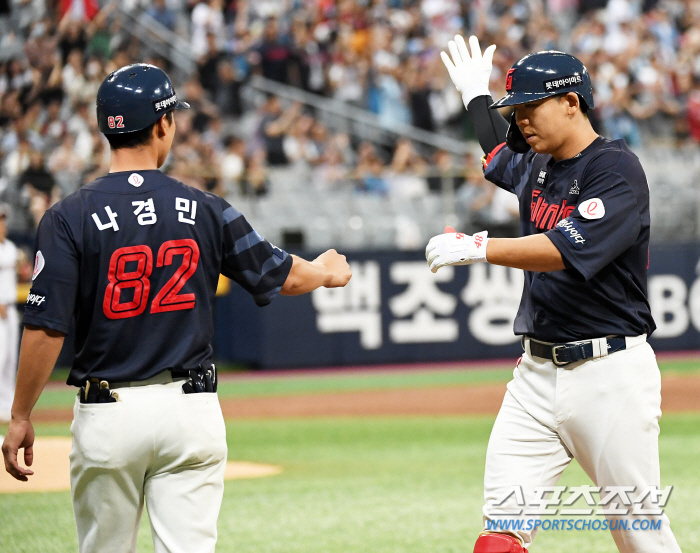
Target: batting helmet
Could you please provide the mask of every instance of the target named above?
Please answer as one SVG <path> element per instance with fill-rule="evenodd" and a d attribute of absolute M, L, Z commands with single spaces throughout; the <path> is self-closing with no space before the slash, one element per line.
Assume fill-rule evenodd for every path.
<path fill-rule="evenodd" d="M 99 87 L 97 95 L 97 118 L 99 129 L 103 134 L 119 134 L 139 131 L 154 123 L 164 114 L 174 109 L 189 109 L 188 102 L 179 101 L 169 78 L 164 71 L 153 65 L 140 63 L 123 67 L 109 74 Z"/>
<path fill-rule="evenodd" d="M 489 107 L 496 108 L 518 105 L 569 92 L 575 92 L 585 105 L 587 109 L 592 109 L 594 105 L 591 80 L 588 71 L 581 61 L 571 55 L 556 51 L 543 51 L 528 55 L 516 62 L 508 72 L 506 78 L 506 95 L 494 103 Z"/>

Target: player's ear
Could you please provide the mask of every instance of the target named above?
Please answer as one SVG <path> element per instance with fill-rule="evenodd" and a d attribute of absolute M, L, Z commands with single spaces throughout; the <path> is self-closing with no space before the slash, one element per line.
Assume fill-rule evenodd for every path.
<path fill-rule="evenodd" d="M 155 127 L 156 136 L 154 137 L 161 138 L 165 137 L 170 129 L 170 127 L 173 123 L 173 119 L 172 112 L 168 112 L 159 119 L 154 127 Z"/>
<path fill-rule="evenodd" d="M 168 123 L 167 121 L 166 114 L 159 118 L 155 126 L 156 132 L 156 138 L 163 138 L 167 133 L 167 127 Z"/>
<path fill-rule="evenodd" d="M 566 107 L 568 115 L 574 115 L 577 111 L 581 111 L 580 100 L 577 94 L 573 92 L 568 92 L 563 97 L 563 101 L 565 101 L 567 105 Z"/>

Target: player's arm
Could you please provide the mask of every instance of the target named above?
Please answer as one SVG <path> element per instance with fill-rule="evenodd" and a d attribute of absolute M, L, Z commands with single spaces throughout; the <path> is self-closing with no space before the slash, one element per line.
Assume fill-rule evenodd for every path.
<path fill-rule="evenodd" d="M 16 388 L 11 421 L 2 449 L 6 469 L 13 477 L 25 481 L 32 471 L 19 467 L 17 460 L 18 449 L 24 449 L 25 464 L 32 465 L 34 433 L 29 416 L 54 366 L 71 323 L 75 307 L 79 278 L 78 252 L 69 226 L 63 217 L 53 208 L 45 213 L 37 230 L 36 246 L 37 254 L 32 285 L 24 311 L 23 320 L 25 327 L 21 346 Z"/>
<path fill-rule="evenodd" d="M 65 335 L 57 331 L 38 327 L 26 326 L 23 334 L 19 360 L 19 364 L 14 402 L 12 408 L 12 419 L 2 447 L 5 466 L 8 473 L 18 480 L 25 481 L 34 473 L 30 469 L 21 467 L 18 461 L 18 450 L 24 448 L 24 463 L 28 468 L 33 462 L 33 452 L 34 432 L 30 419 L 31 412 L 50 376 L 62 347 Z"/>
<path fill-rule="evenodd" d="M 566 268 L 560 251 L 545 234 L 537 234 L 519 238 L 490 238 L 487 245 L 486 259 L 488 263 L 537 272 L 547 272 L 563 270 Z"/>
<path fill-rule="evenodd" d="M 329 250 L 312 261 L 308 261 L 279 249 L 257 233 L 242 214 L 222 199 L 218 199 L 222 206 L 224 256 L 220 272 L 225 276 L 231 278 L 251 294 L 257 305 L 261 306 L 268 305 L 279 293 L 290 296 L 303 294 L 324 286 L 329 288 L 345 286 L 351 277 L 350 268 L 344 256 L 339 254 L 334 250 Z"/>
<path fill-rule="evenodd" d="M 517 238 L 497 238 L 489 239 L 486 231 L 472 235 L 457 233 L 450 227 L 446 227 L 445 233 L 432 238 L 426 248 L 426 258 L 432 273 L 447 265 L 467 265 L 479 262 L 488 262 L 494 264 L 538 272 L 560 271 L 566 268 L 560 251 L 548 236 L 540 234 Z"/>
<path fill-rule="evenodd" d="M 332 288 L 345 286 L 352 276 L 350 268 L 344 255 L 338 254 L 335 250 L 331 249 L 322 254 L 310 262 L 292 254 L 292 266 L 280 292 L 283 295 L 291 296 L 304 294 L 321 287 Z"/>

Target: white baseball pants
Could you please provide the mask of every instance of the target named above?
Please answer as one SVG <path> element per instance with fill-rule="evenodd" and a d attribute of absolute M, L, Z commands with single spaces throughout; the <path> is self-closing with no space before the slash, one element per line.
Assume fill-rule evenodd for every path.
<path fill-rule="evenodd" d="M 512 496 L 497 509 L 492 506 L 514 486 L 521 486 L 526 505 L 535 497 L 535 486 L 554 486 L 566 467 L 574 457 L 597 486 L 635 486 L 639 494 L 646 486 L 660 486 L 658 443 L 661 395 L 660 375 L 653 350 L 643 337 L 627 338 L 627 349 L 600 358 L 576 362 L 560 368 L 548 360 L 530 355 L 529 341 L 525 340 L 526 351 L 516 368 L 491 434 L 486 457 L 485 482 L 484 530 L 488 530 L 487 519 L 496 520 L 537 518 L 523 515 L 493 516 L 518 507 L 516 497 Z M 618 527 L 611 533 L 621 553 L 681 553 L 665 514 L 645 518 L 662 521 L 660 531 L 632 530 L 632 522 L 646 517 L 629 515 L 615 517 L 627 521 L 628 529 L 611 519 L 610 524 Z M 520 537 L 526 547 L 532 542 L 537 531 L 524 528 L 512 533 Z M 633 493 L 629 495 L 633 501 L 638 494 Z"/>
<path fill-rule="evenodd" d="M 138 529 L 145 498 L 156 553 L 213 553 L 217 538 L 217 522 L 223 495 L 227 447 L 224 421 L 217 395 L 210 393 L 187 394 L 182 393 L 182 381 L 173 382 L 168 373 L 147 382 L 162 380 L 161 384 L 137 385 L 117 389 L 120 402 L 101 404 L 82 404 L 76 399 L 72 426 L 73 444 L 70 456 L 72 496 L 80 553 L 135 553 Z"/>
<path fill-rule="evenodd" d="M 17 368 L 17 359 L 19 343 L 19 322 L 17 310 L 13 304 L 7 307 L 7 317 L 4 319 L 0 318 L 0 419 L 4 419 L 9 420 L 14 397 Z"/>

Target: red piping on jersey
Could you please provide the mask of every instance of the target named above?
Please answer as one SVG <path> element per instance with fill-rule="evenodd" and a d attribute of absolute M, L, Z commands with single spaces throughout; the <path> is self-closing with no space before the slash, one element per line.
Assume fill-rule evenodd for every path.
<path fill-rule="evenodd" d="M 497 146 L 486 156 L 482 158 L 483 169 L 486 170 L 486 169 L 492 160 L 495 156 L 506 144 L 506 141 Z"/>

